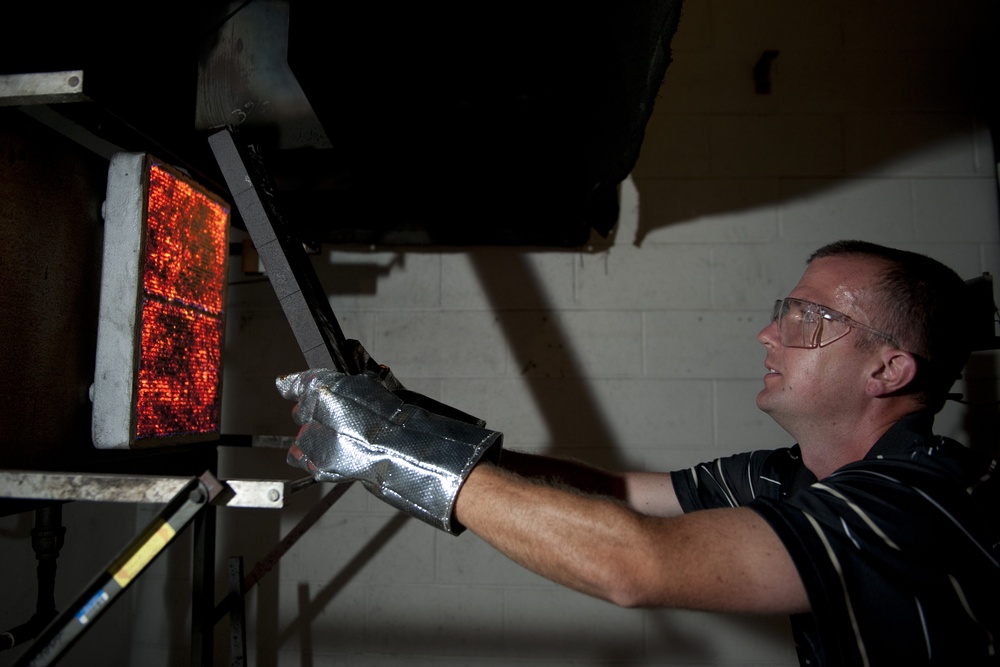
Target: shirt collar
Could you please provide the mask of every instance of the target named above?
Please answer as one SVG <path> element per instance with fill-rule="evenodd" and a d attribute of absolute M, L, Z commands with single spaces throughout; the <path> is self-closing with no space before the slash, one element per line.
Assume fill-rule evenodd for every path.
<path fill-rule="evenodd" d="M 926 448 L 935 444 L 937 440 L 932 431 L 934 415 L 928 412 L 916 412 L 905 416 L 892 425 L 871 448 L 864 459 L 909 458 L 915 448 Z"/>

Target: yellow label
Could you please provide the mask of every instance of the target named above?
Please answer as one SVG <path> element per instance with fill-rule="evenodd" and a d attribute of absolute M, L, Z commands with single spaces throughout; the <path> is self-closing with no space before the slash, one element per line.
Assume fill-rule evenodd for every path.
<path fill-rule="evenodd" d="M 161 524 L 151 533 L 145 541 L 131 557 L 113 573 L 114 580 L 124 589 L 158 554 L 173 538 L 176 532 L 170 525 L 161 520 Z"/>

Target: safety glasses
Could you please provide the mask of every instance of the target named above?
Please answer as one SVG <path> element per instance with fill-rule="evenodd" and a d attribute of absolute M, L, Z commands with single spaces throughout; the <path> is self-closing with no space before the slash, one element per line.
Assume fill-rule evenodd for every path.
<path fill-rule="evenodd" d="M 896 348 L 901 348 L 897 339 L 891 335 L 860 323 L 844 314 L 818 304 L 794 298 L 786 298 L 775 302 L 771 321 L 777 321 L 781 344 L 786 347 L 794 347 L 811 349 L 828 345 L 845 336 L 854 328 L 861 329 L 886 340 Z"/>

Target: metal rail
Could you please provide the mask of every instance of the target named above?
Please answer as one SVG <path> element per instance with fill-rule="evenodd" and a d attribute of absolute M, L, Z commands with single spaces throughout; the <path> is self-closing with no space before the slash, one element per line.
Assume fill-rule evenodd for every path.
<path fill-rule="evenodd" d="M 73 473 L 18 471 L 0 471 L 0 498 L 36 500 L 147 503 L 167 503 L 190 482 L 191 477 L 173 477 L 103 473 Z M 281 509 L 292 495 L 316 483 L 310 476 L 296 480 L 265 480 L 239 479 L 219 480 L 222 486 L 219 494 L 211 502 L 218 507 Z"/>

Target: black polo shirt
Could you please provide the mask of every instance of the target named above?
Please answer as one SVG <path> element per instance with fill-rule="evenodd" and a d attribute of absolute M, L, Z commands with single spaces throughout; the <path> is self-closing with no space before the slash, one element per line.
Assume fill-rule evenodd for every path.
<path fill-rule="evenodd" d="M 800 664 L 809 666 L 988 665 L 1000 664 L 1000 474 L 994 457 L 931 434 L 932 415 L 914 414 L 895 424 L 873 447 L 863 460 L 849 464 L 819 482 L 802 464 L 798 447 L 753 452 L 720 459 L 671 474 L 674 486 L 684 511 L 745 505 L 759 513 L 778 534 L 795 563 L 807 591 L 812 612 L 791 617 Z"/>

